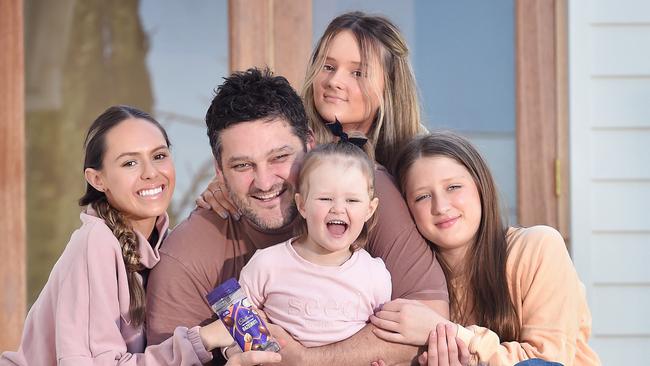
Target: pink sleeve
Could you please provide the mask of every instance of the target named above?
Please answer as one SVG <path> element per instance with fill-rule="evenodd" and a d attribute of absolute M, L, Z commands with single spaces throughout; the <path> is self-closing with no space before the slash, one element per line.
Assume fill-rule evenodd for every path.
<path fill-rule="evenodd" d="M 377 266 L 377 271 L 376 276 L 373 276 L 373 280 L 375 283 L 375 299 L 376 303 L 375 308 L 377 308 L 381 305 L 390 301 L 391 300 L 392 290 L 391 276 L 386 268 L 384 263 L 379 258 L 375 258 L 380 262 Z"/>
<path fill-rule="evenodd" d="M 265 302 L 265 296 L 263 292 L 264 284 L 267 280 L 264 269 L 257 265 L 259 263 L 264 263 L 265 261 L 260 259 L 261 254 L 266 253 L 262 251 L 258 251 L 244 267 L 240 273 L 239 283 L 249 299 L 254 305 L 258 309 L 262 310 Z M 268 258 L 265 263 L 272 263 Z"/>
<path fill-rule="evenodd" d="M 147 348 L 144 353 L 134 354 L 128 352 L 126 343 L 120 331 L 121 313 L 128 311 L 128 305 L 120 304 L 118 296 L 128 296 L 128 286 L 119 246 L 115 238 L 105 226 L 97 225 L 90 232 L 87 238 L 87 245 L 79 247 L 86 251 L 81 253 L 59 285 L 55 317 L 57 358 L 59 365 L 142 365 L 148 364 L 185 365 L 199 365 L 211 359 L 211 354 L 205 350 L 198 332 L 198 327 L 190 329 L 180 327 L 175 330 L 173 337 L 159 345 Z"/>

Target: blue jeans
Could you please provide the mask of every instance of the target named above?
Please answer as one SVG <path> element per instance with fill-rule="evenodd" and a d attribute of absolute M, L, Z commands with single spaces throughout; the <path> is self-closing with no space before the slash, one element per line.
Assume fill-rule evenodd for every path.
<path fill-rule="evenodd" d="M 562 364 L 555 362 L 546 361 L 541 359 L 536 358 L 534 359 L 526 360 L 518 363 L 514 366 L 562 366 Z"/>

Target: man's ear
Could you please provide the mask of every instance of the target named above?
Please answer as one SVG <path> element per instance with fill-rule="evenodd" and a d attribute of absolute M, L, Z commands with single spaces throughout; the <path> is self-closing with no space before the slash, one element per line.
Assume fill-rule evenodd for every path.
<path fill-rule="evenodd" d="M 377 208 L 379 203 L 379 199 L 376 197 L 372 199 L 369 204 L 369 208 L 368 213 L 365 219 L 365 221 L 368 221 L 372 216 L 375 212 Z"/>
<path fill-rule="evenodd" d="M 304 197 L 299 193 L 295 193 L 294 200 L 295 198 L 296 206 L 300 214 L 303 218 L 306 218 L 306 214 L 304 206 L 305 202 L 304 201 Z"/>
<path fill-rule="evenodd" d="M 105 192 L 106 188 L 100 171 L 92 168 L 85 168 L 84 173 L 85 179 L 92 187 L 101 192 Z"/>
<path fill-rule="evenodd" d="M 309 151 L 314 148 L 315 148 L 317 144 L 315 138 L 313 131 L 310 127 L 308 130 L 307 137 L 306 146 L 307 144 L 307 151 Z"/>
<path fill-rule="evenodd" d="M 216 175 L 219 181 L 223 182 L 223 172 L 217 159 L 214 159 L 213 162 L 214 167 Z"/>

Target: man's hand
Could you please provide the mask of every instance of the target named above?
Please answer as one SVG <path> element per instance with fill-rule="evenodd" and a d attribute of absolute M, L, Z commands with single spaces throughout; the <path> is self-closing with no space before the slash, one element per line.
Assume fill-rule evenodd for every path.
<path fill-rule="evenodd" d="M 282 357 L 282 365 L 304 365 L 304 356 L 308 349 L 302 345 L 297 341 L 282 328 L 276 325 L 267 322 L 271 334 L 278 342 L 281 347 L 280 354 Z"/>

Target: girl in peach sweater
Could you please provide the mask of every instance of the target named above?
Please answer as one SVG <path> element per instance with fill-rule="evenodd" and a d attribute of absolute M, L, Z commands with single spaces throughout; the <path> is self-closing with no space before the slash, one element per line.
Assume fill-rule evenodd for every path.
<path fill-rule="evenodd" d="M 371 318 L 377 336 L 389 341 L 420 345 L 429 344 L 428 353 L 419 361 L 423 364 L 427 355 L 429 364 L 466 364 L 513 365 L 521 361 L 536 358 L 571 365 L 600 365 L 599 358 L 587 343 L 591 329 L 591 316 L 587 305 L 584 287 L 577 275 L 560 234 L 556 230 L 546 226 L 523 228 L 506 227 L 502 222 L 495 185 L 485 161 L 468 141 L 458 135 L 442 132 L 422 136 L 409 143 L 399 155 L 396 174 L 409 208 L 422 235 L 432 243 L 447 277 L 450 297 L 451 323 L 429 308 L 415 301 L 398 299 L 388 303 Z"/>

